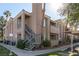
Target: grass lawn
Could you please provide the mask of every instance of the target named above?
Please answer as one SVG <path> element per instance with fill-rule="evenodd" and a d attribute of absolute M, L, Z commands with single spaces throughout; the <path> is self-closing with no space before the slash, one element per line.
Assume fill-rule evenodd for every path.
<path fill-rule="evenodd" d="M 1 46 L 0 47 L 0 56 L 9 56 L 10 50 L 7 49 Z M 15 56 L 17 55 L 12 52 L 12 55 L 10 56 Z"/>
<path fill-rule="evenodd" d="M 37 55 L 40 56 L 63 56 L 63 54 L 58 54 L 61 53 L 66 53 L 63 51 L 58 51 L 56 52 L 52 52 L 44 54 Z"/>
<path fill-rule="evenodd" d="M 44 54 L 37 55 L 40 56 L 69 56 L 69 55 L 68 51 L 55 51 L 57 52 L 52 52 Z M 79 56 L 79 53 L 71 55 L 72 56 Z"/>

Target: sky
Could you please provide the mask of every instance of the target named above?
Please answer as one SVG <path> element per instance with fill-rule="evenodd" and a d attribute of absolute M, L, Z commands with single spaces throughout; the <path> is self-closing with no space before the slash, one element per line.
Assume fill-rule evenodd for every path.
<path fill-rule="evenodd" d="M 30 3 L 0 3 L 0 16 L 2 16 L 4 11 L 9 10 L 11 13 L 12 17 L 14 17 L 23 9 L 24 9 L 29 12 L 32 12 L 32 4 Z M 57 3 L 52 4 L 48 3 L 46 3 L 46 8 L 45 6 L 46 11 L 45 11 L 48 16 L 49 16 L 54 20 L 59 19 L 64 17 L 59 16 L 58 11 L 57 13 L 57 9 L 61 6 L 59 5 L 62 5 L 62 3 L 57 4 Z"/>

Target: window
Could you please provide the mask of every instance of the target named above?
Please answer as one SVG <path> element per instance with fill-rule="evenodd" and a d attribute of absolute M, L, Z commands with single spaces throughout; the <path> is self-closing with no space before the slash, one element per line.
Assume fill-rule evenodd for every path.
<path fill-rule="evenodd" d="M 47 20 L 45 18 L 43 21 L 43 27 L 46 27 L 47 25 Z"/>
<path fill-rule="evenodd" d="M 21 28 L 21 18 L 19 19 L 17 19 L 17 28 Z"/>
<path fill-rule="evenodd" d="M 50 35 L 50 39 L 52 40 L 56 40 L 56 35 Z"/>

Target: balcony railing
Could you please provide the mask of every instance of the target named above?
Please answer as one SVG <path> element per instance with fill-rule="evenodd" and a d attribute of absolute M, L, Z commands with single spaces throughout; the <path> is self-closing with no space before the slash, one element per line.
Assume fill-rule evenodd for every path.
<path fill-rule="evenodd" d="M 51 33 L 58 33 L 59 31 L 59 29 L 57 27 L 53 26 L 52 25 L 50 31 L 51 29 Z"/>

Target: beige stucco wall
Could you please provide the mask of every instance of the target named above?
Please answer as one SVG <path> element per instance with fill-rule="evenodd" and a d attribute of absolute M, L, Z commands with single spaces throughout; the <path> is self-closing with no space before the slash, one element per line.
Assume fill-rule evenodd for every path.
<path fill-rule="evenodd" d="M 42 10 L 42 4 L 40 3 L 33 3 L 32 6 L 32 12 L 31 25 L 32 23 L 31 27 L 34 32 L 38 35 L 38 33 L 40 37 L 38 41 L 39 45 L 41 42 L 41 36 L 42 24 L 42 13 L 43 15 Z"/>
<path fill-rule="evenodd" d="M 41 34 L 41 30 L 42 22 L 42 4 L 40 3 L 33 3 L 32 6 L 32 20 L 31 21 L 32 25 L 32 29 L 35 33 L 40 34 Z"/>

